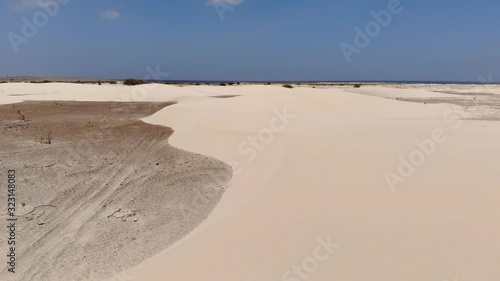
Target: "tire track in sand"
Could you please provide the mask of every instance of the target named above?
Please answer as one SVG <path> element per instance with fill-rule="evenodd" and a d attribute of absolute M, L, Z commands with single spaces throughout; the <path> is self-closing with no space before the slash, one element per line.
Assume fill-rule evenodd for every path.
<path fill-rule="evenodd" d="M 29 264 L 33 262 L 33 259 L 49 259 L 61 253 L 66 250 L 67 243 L 58 243 L 56 248 L 45 249 L 44 245 L 52 245 L 51 241 L 58 240 L 69 241 L 73 241 L 77 239 L 76 234 L 87 221 L 100 210 L 100 206 L 117 190 L 124 181 L 135 169 L 139 164 L 147 158 L 160 141 L 168 137 L 167 133 L 161 128 L 155 126 L 154 131 L 149 133 L 129 152 L 125 158 L 120 161 L 119 165 L 115 165 L 117 169 L 105 172 L 105 174 L 112 174 L 107 181 L 96 184 L 100 180 L 94 180 L 91 186 L 86 193 L 85 199 L 79 198 L 75 202 L 83 202 L 76 206 L 61 210 L 62 213 L 66 215 L 57 219 L 50 224 L 53 226 L 46 234 L 34 241 L 22 254 L 31 257 L 32 260 L 24 261 Z M 44 277 L 37 275 L 44 274 L 39 270 L 30 270 L 25 273 L 37 280 Z M 129 122 L 130 125 L 136 122 Z"/>

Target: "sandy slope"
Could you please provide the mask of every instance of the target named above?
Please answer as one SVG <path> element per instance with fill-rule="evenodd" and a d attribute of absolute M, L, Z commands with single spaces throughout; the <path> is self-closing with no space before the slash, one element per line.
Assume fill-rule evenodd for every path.
<path fill-rule="evenodd" d="M 234 170 L 229 189 L 208 219 L 175 246 L 110 280 L 295 280 L 419 280 L 500 280 L 500 244 L 496 241 L 500 234 L 499 176 L 500 159 L 496 153 L 500 136 L 500 123 L 494 121 L 468 120 L 471 112 L 448 103 L 424 104 L 424 100 L 443 98 L 444 93 L 436 94 L 417 87 L 396 90 L 387 88 L 390 96 L 385 96 L 383 86 L 364 89 L 362 94 L 352 93 L 354 89 L 313 89 L 305 87 L 291 90 L 273 86 L 210 87 L 191 87 L 157 86 L 139 100 L 175 100 L 180 102 L 162 110 L 143 121 L 172 127 L 175 131 L 169 142 L 175 147 L 214 157 L 232 165 Z M 35 99 L 101 99 L 128 100 L 122 96 L 130 89 L 120 87 L 92 88 L 96 93 L 86 94 L 90 86 L 43 85 L 60 92 L 28 97 Z M 399 173 L 398 168 L 413 155 L 421 155 L 418 165 L 411 165 L 409 173 Z M 0 85 L 0 91 L 12 86 L 20 93 L 35 93 L 40 88 Z M 394 100 L 398 96 L 417 99 L 423 103 Z M 390 174 L 401 181 L 389 184 L 385 177 Z M 212 98 L 219 95 L 239 95 L 231 98 Z M 486 112 L 479 110 L 477 117 L 489 117 Z M 458 91 L 469 93 L 456 85 Z"/>
<path fill-rule="evenodd" d="M 15 168 L 17 176 L 17 235 L 15 252 L 17 256 L 15 274 L 8 273 L 3 253 L 0 280 L 72 281 L 89 280 L 101 280 L 157 254 L 190 232 L 207 217 L 220 198 L 231 175 L 230 167 L 218 160 L 174 148 L 168 144 L 167 139 L 173 132 L 169 127 L 155 126 L 136 120 L 169 105 L 169 103 L 113 103 L 101 102 L 34 101 L 0 106 L 1 158 L 0 167 L 3 172 Z M 0 252 L 7 254 L 7 238 L 3 234 L 0 238 Z M 1 202 L 6 202 L 7 186 L 0 195 Z M 192 205 L 201 195 L 204 200 L 202 205 Z M 5 212 L 1 212 L 0 217 L 4 222 L 7 217 Z M 4 172 L 1 173 L 2 183 L 7 182 Z M 215 176 L 217 183 L 209 175 Z"/>
<path fill-rule="evenodd" d="M 179 133 L 172 136 L 172 145 L 212 156 L 227 162 L 237 163 L 241 171 L 231 181 L 231 187 L 207 222 L 180 244 L 127 272 L 135 280 L 270 280 L 416 280 L 498 280 L 500 271 L 496 265 L 500 260 L 500 244 L 495 241 L 500 233 L 499 180 L 500 160 L 495 154 L 500 138 L 499 123 L 483 121 L 455 121 L 468 113 L 449 104 L 424 104 L 395 101 L 329 89 L 321 90 L 304 88 L 289 90 L 253 86 L 244 88 L 216 89 L 216 93 L 239 94 L 243 96 L 231 99 L 184 102 L 162 111 L 145 120 L 154 124 L 169 124 Z M 412 175 L 391 189 L 383 176 L 388 170 L 397 173 L 400 155 L 407 157 L 418 148 L 414 141 L 431 138 L 434 129 L 442 129 L 447 137 Z M 240 144 L 269 126 L 274 115 L 271 111 L 284 108 L 296 116 L 284 130 L 274 134 L 274 138 L 251 162 L 247 161 L 248 154 L 237 152 Z M 327 260 L 316 264 L 310 260 L 318 244 L 317 239 L 329 237 L 340 245 Z M 400 96 L 418 97 L 422 90 L 400 89 Z M 425 98 L 443 95 L 425 92 Z"/>

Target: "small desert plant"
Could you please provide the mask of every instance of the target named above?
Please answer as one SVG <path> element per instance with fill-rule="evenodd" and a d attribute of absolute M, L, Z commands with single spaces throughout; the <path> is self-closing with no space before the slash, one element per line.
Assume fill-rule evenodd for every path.
<path fill-rule="evenodd" d="M 9 82 L 7 81 L 0 81 L 0 84 L 7 83 Z"/>
<path fill-rule="evenodd" d="M 118 83 L 115 81 L 109 81 L 108 83 L 114 85 Z"/>
<path fill-rule="evenodd" d="M 361 86 L 361 84 L 354 84 L 354 88 L 360 88 Z"/>
<path fill-rule="evenodd" d="M 234 82 L 230 82 L 229 81 L 228 85 L 232 86 L 236 84 Z"/>
<path fill-rule="evenodd" d="M 52 83 L 52 81 L 48 80 L 44 80 L 40 82 L 38 83 Z"/>
<path fill-rule="evenodd" d="M 267 82 L 269 83 L 265 83 L 265 85 L 271 85 L 271 83 Z"/>
<path fill-rule="evenodd" d="M 44 138 L 36 139 L 36 141 L 44 144 L 51 144 L 52 142 L 52 140 L 51 131 L 49 131 L 47 138 Z"/>
<path fill-rule="evenodd" d="M 20 110 L 17 111 L 17 112 L 20 117 L 22 121 L 26 121 L 26 119 L 24 115 L 22 114 Z"/>
<path fill-rule="evenodd" d="M 240 82 L 236 82 L 237 85 L 240 85 Z"/>
<path fill-rule="evenodd" d="M 227 86 L 227 84 L 225 83 L 220 83 L 219 86 Z"/>
<path fill-rule="evenodd" d="M 291 89 L 292 88 L 294 88 L 292 85 L 286 84 L 284 85 L 283 86 L 283 87 Z"/>
<path fill-rule="evenodd" d="M 125 80 L 123 84 L 126 85 L 130 86 L 146 84 L 147 82 L 143 80 L 139 80 L 132 78 L 128 78 L 130 79 Z"/>

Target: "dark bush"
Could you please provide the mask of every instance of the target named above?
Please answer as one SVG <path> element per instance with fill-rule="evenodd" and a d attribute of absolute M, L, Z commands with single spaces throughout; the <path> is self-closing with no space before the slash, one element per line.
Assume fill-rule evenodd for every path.
<path fill-rule="evenodd" d="M 229 81 L 228 85 L 232 86 L 236 84 L 234 82 L 230 82 Z"/>
<path fill-rule="evenodd" d="M 360 88 L 361 86 L 361 84 L 356 84 L 355 83 L 354 88 Z"/>
<path fill-rule="evenodd" d="M 223 83 L 219 84 L 219 86 L 227 86 L 227 84 L 226 83 Z"/>
<path fill-rule="evenodd" d="M 125 80 L 123 84 L 126 85 L 130 86 L 146 84 L 147 82 L 143 80 L 139 80 L 132 78 L 128 78 L 130 79 Z"/>
<path fill-rule="evenodd" d="M 283 85 L 283 87 L 291 89 L 292 87 L 293 89 L 293 86 L 288 84 L 284 84 L 286 85 Z"/>

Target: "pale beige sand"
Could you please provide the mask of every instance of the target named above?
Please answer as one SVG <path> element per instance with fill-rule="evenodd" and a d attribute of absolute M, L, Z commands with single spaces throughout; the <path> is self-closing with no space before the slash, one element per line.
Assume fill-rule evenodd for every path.
<path fill-rule="evenodd" d="M 191 87 L 157 86 L 139 100 L 176 100 L 180 103 L 164 109 L 144 121 L 171 127 L 176 131 L 170 139 L 172 146 L 213 157 L 234 165 L 235 172 L 228 190 L 211 215 L 197 229 L 174 246 L 111 280 L 295 280 L 410 280 L 481 280 L 492 281 L 500 279 L 500 242 L 500 216 L 499 191 L 500 159 L 497 153 L 500 136 L 500 122 L 470 119 L 470 112 L 447 103 L 431 104 L 394 100 L 400 95 L 391 88 L 386 88 L 393 93 L 385 99 L 379 88 L 370 97 L 370 91 L 362 88 L 363 94 L 352 93 L 353 89 L 328 88 L 314 89 L 303 87 L 291 90 L 275 86 L 209 87 Z M 387 172 L 397 173 L 401 156 L 406 158 L 419 149 L 415 141 L 429 140 L 435 130 L 441 130 L 440 140 L 446 137 L 411 175 L 391 188 L 384 177 Z M 98 92 L 85 95 L 90 86 L 42 85 L 60 92 L 28 97 L 35 99 L 51 99 L 130 100 L 121 96 L 128 88 L 112 87 L 94 88 Z M 276 127 L 274 110 L 283 111 L 285 107 L 294 118 L 257 152 L 255 159 L 248 161 L 249 146 L 243 143 L 266 128 Z M 401 90 L 401 96 L 412 98 L 442 98 L 443 93 L 437 94 L 409 86 Z M 329 238 L 336 243 L 327 257 L 320 261 L 312 259 L 319 244 L 318 239 Z M 20 93 L 34 93 L 42 90 L 22 85 L 0 85 L 0 91 L 12 86 Z M 239 95 L 228 99 L 211 98 L 219 95 Z M 303 264 L 311 267 L 308 272 L 303 268 Z"/>

